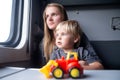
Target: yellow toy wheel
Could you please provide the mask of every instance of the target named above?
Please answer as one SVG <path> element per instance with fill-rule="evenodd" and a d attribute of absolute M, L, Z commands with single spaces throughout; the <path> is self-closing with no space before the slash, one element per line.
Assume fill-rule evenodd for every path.
<path fill-rule="evenodd" d="M 63 77 L 63 70 L 60 68 L 58 67 L 54 69 L 52 73 L 54 75 L 52 76 L 58 79 L 64 78 Z"/>
<path fill-rule="evenodd" d="M 72 68 L 70 71 L 69 75 L 73 78 L 79 78 L 80 76 L 80 70 L 77 68 Z"/>

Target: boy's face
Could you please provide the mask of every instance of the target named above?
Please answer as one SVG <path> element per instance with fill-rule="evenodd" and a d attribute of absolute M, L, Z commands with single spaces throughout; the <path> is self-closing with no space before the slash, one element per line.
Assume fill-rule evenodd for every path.
<path fill-rule="evenodd" d="M 71 34 L 73 33 L 69 33 L 64 30 L 66 29 L 61 28 L 60 29 L 56 31 L 55 35 L 56 41 L 56 46 L 63 49 L 73 49 L 74 47 L 75 40 L 73 35 Z"/>

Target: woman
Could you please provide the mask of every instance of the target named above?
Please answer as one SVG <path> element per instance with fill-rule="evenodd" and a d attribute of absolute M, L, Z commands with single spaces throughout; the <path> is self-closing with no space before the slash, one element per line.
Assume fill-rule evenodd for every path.
<path fill-rule="evenodd" d="M 50 57 L 50 56 L 53 51 L 55 47 L 54 32 L 55 29 L 58 24 L 62 21 L 68 20 L 68 18 L 65 10 L 63 6 L 59 4 L 55 3 L 50 3 L 52 4 L 48 4 L 45 9 L 43 14 L 44 24 L 44 31 L 43 46 L 44 49 L 43 50 L 46 61 L 48 61 Z M 89 63 L 91 64 L 86 63 L 86 61 L 80 61 L 80 63 L 84 68 L 88 66 L 92 67 L 88 69 L 102 69 L 103 67 L 101 63 L 97 61 L 93 62 Z M 89 42 L 85 35 L 82 35 L 84 39 L 85 40 L 81 39 L 86 42 L 81 42 L 82 45 L 85 49 L 86 47 L 88 51 L 91 55 L 96 56 L 97 56 Z"/>

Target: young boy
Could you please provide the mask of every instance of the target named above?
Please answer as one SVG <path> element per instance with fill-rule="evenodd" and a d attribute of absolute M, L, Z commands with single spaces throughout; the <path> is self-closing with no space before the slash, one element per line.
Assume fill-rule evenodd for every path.
<path fill-rule="evenodd" d="M 50 59 L 56 60 L 54 59 L 60 59 L 63 55 L 66 58 L 68 52 L 72 51 L 77 52 L 78 57 L 79 61 L 79 62 L 84 69 L 103 69 L 103 67 L 101 63 L 100 64 L 100 60 L 97 55 L 93 54 L 91 54 L 85 49 L 82 48 L 84 47 L 79 47 L 80 43 L 80 39 L 82 34 L 82 31 L 77 21 L 73 20 L 67 20 L 69 21 L 64 21 L 60 23 L 59 23 L 54 32 L 55 37 L 55 41 L 56 47 L 54 51 L 53 49 L 52 56 L 51 54 Z"/>

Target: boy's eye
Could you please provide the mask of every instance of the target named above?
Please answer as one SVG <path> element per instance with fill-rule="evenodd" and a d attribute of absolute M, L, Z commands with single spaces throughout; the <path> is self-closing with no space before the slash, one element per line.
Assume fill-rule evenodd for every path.
<path fill-rule="evenodd" d="M 56 37 L 60 35 L 56 33 L 55 36 Z"/>
<path fill-rule="evenodd" d="M 56 37 L 60 36 L 58 37 L 62 36 L 65 36 L 69 34 L 67 33 L 63 33 L 65 32 L 61 33 L 56 33 L 55 36 Z"/>
<path fill-rule="evenodd" d="M 66 34 L 64 33 L 60 34 L 63 36 Z"/>
<path fill-rule="evenodd" d="M 67 33 L 63 33 L 61 34 L 62 36 L 67 35 Z"/>

